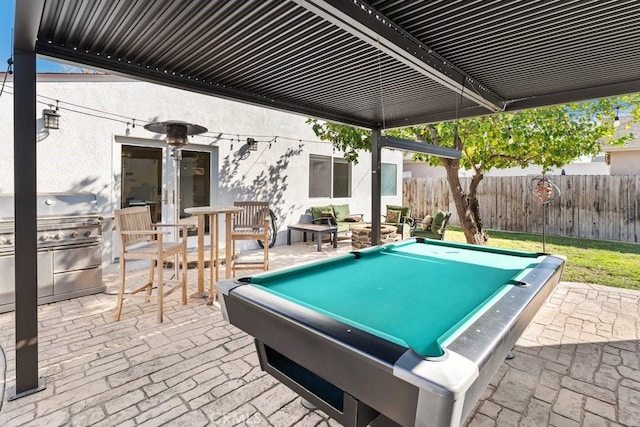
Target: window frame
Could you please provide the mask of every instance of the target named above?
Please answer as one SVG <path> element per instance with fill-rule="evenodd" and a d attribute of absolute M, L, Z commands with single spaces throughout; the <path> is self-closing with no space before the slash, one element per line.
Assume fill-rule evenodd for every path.
<path fill-rule="evenodd" d="M 352 163 L 341 157 L 330 156 L 317 154 L 309 154 L 309 173 L 308 198 L 352 198 Z M 341 169 L 347 172 L 336 177 L 336 173 L 339 173 Z M 347 190 L 342 193 L 341 190 Z"/>

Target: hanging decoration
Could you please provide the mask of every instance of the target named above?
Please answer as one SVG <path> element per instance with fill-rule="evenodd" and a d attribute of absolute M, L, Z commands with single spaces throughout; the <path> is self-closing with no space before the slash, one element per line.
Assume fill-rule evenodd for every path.
<path fill-rule="evenodd" d="M 542 237 L 543 248 L 542 251 L 546 253 L 546 248 L 545 239 L 547 222 L 546 219 L 546 209 L 548 204 L 561 196 L 560 190 L 544 172 L 543 174 L 535 177 L 530 180 L 528 187 L 528 191 L 534 198 L 542 203 L 543 230 Z"/>

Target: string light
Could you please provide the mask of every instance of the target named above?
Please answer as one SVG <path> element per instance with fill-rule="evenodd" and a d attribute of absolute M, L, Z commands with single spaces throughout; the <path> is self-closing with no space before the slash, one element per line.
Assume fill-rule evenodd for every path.
<path fill-rule="evenodd" d="M 509 135 L 508 142 L 509 144 L 513 144 L 514 141 L 512 132 L 512 128 L 513 127 L 509 126 L 508 131 L 509 131 Z"/>
<path fill-rule="evenodd" d="M 51 108 L 52 102 L 41 101 L 44 100 L 55 101 L 55 112 L 64 111 L 71 112 L 109 121 L 120 123 L 125 125 L 129 132 L 136 127 L 138 123 L 146 124 L 151 122 L 143 120 L 81 105 L 53 98 L 38 94 L 37 97 L 41 99 L 36 102 Z M 203 134 L 198 135 L 199 138 L 205 138 L 215 140 L 216 142 L 227 141 L 231 142 L 231 150 L 233 150 L 233 144 L 236 140 L 239 144 L 243 138 L 254 138 L 258 143 L 263 142 L 268 143 L 270 149 L 272 143 L 277 143 L 279 138 L 283 140 L 290 141 L 298 143 L 299 148 L 303 147 L 305 143 L 323 143 L 326 141 L 316 140 L 307 140 L 294 137 L 263 135 L 248 135 L 236 134 L 235 137 L 226 137 L 223 135 L 233 135 L 226 132 L 209 131 Z M 7 94 L 13 95 L 12 91 L 4 89 Z"/>
<path fill-rule="evenodd" d="M 258 145 L 257 141 L 253 138 L 247 138 L 247 144 L 248 150 L 253 151 L 257 151 L 258 149 Z"/>

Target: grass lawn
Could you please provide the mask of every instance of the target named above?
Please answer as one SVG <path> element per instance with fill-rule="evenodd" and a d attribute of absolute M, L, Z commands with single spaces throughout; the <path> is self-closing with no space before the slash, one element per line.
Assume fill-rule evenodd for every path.
<path fill-rule="evenodd" d="M 561 281 L 589 283 L 624 288 L 640 290 L 640 244 L 626 243 L 555 236 L 545 236 L 545 252 L 552 254 L 564 255 L 567 259 Z M 502 248 L 517 249 L 531 251 L 542 252 L 542 235 L 536 235 L 487 230 L 489 238 L 487 245 Z M 445 236 L 445 241 L 466 242 L 463 234 L 460 228 L 448 227 Z"/>

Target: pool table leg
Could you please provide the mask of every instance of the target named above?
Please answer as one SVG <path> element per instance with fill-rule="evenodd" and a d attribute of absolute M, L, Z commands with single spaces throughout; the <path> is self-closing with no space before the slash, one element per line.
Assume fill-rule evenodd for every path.
<path fill-rule="evenodd" d="M 317 407 L 315 404 L 308 400 L 302 397 L 301 398 L 301 402 L 302 406 L 306 408 L 306 409 L 313 410 L 317 409 Z"/>

